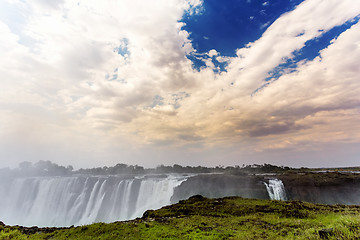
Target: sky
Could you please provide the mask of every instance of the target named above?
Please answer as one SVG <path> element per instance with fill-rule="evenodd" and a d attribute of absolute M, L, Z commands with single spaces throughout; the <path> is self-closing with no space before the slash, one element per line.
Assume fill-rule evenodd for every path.
<path fill-rule="evenodd" d="M 360 0 L 151 0 L 76 0 L 0 0 L 0 167 L 16 167 L 20 162 L 46 160 L 62 165 L 71 165 L 75 168 L 110 166 L 120 163 L 153 167 L 162 164 L 217 166 L 267 163 L 295 167 L 319 167 L 360 166 Z"/>

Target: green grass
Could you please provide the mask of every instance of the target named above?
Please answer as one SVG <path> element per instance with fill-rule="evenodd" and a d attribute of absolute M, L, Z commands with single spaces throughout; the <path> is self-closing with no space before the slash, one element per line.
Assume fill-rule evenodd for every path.
<path fill-rule="evenodd" d="M 38 229 L 36 233 L 26 235 L 24 228 L 4 226 L 0 228 L 0 239 L 320 239 L 319 230 L 326 229 L 331 229 L 329 239 L 360 239 L 360 206 L 321 205 L 292 201 L 287 202 L 247 199 L 232 197 L 217 199 L 209 199 L 198 196 L 155 211 L 150 210 L 145 213 L 143 218 L 125 222 L 117 222 L 109 224 L 99 223 L 65 229 L 59 229 L 45 234 L 42 229 Z"/>

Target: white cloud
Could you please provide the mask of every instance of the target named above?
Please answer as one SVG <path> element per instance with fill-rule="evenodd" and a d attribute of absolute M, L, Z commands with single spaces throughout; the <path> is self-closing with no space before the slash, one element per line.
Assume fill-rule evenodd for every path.
<path fill-rule="evenodd" d="M 184 150 L 192 152 L 199 158 L 196 151 L 212 152 L 214 148 L 231 148 L 233 152 L 229 159 L 234 159 L 241 154 L 265 152 L 271 149 L 292 149 L 317 143 L 328 143 L 330 138 L 342 143 L 359 143 L 359 136 L 351 130 L 358 127 L 359 86 L 357 78 L 359 74 L 359 24 L 344 32 L 326 49 L 321 52 L 321 57 L 299 65 L 296 73 L 286 74 L 251 97 L 253 92 L 263 85 L 269 71 L 281 63 L 296 50 L 302 48 L 306 41 L 322 35 L 319 30 L 326 31 L 360 14 L 360 1 L 310 0 L 305 1 L 293 11 L 282 16 L 269 27 L 260 39 L 237 51 L 237 57 L 231 58 L 221 57 L 216 50 L 209 51 L 208 56 L 229 62 L 226 73 L 216 74 L 211 69 L 215 67 L 211 61 L 199 72 L 193 69 L 191 61 L 186 58 L 187 54 L 194 51 L 188 32 L 180 29 L 184 24 L 179 22 L 185 11 L 200 15 L 202 1 L 169 0 L 139 1 L 54 1 L 50 3 L 40 0 L 35 1 L 11 1 L 8 5 L 22 12 L 25 20 L 16 30 L 0 17 L 0 83 L 0 113 L 1 117 L 0 145 L 9 147 L 1 158 L 12 158 L 19 162 L 24 156 L 8 149 L 27 147 L 33 160 L 41 154 L 41 149 L 46 148 L 45 155 L 59 159 L 64 156 L 80 159 L 77 154 L 93 159 L 106 157 L 112 161 L 119 155 L 124 155 L 130 161 L 137 157 L 141 158 L 157 150 L 149 150 L 150 146 L 157 147 L 166 146 L 164 151 L 174 151 L 178 158 Z M 162 104 L 153 104 L 156 96 L 162 97 Z M 116 52 L 126 46 L 127 56 Z M 134 155 L 127 153 L 130 144 Z M 140 157 L 134 153 L 145 149 Z"/>

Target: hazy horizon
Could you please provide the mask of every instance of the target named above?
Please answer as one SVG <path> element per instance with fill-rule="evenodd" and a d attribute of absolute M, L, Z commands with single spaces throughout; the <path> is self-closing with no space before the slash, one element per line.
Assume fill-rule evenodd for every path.
<path fill-rule="evenodd" d="M 252 0 L 230 1 L 206 0 L 156 0 L 152 1 L 130 0 L 117 1 L 29 0 L 5 0 L 0 2 L 0 167 L 16 167 L 20 162 L 46 160 L 65 166 L 70 165 L 77 169 L 115 165 L 117 163 L 154 167 L 158 165 L 227 166 L 267 163 L 292 167 L 344 167 L 359 166 L 360 146 L 360 0 Z"/>

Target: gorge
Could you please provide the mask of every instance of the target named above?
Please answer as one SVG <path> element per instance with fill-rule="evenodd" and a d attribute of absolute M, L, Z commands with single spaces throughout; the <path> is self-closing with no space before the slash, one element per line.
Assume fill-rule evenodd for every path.
<path fill-rule="evenodd" d="M 89 175 L 65 176 L 21 177 L 10 178 L 0 182 L 0 197 L 2 201 L 0 208 L 0 216 L 2 221 L 9 225 L 38 226 L 65 226 L 89 224 L 95 222 L 110 222 L 133 219 L 141 216 L 147 209 L 157 209 L 190 197 L 199 194 L 207 197 L 216 198 L 228 196 L 239 196 L 245 198 L 250 198 L 280 200 L 300 200 L 317 203 L 336 204 L 360 204 L 360 175 L 353 173 L 290 173 L 292 174 L 244 175 L 220 174 L 165 174 L 97 176 Z"/>

